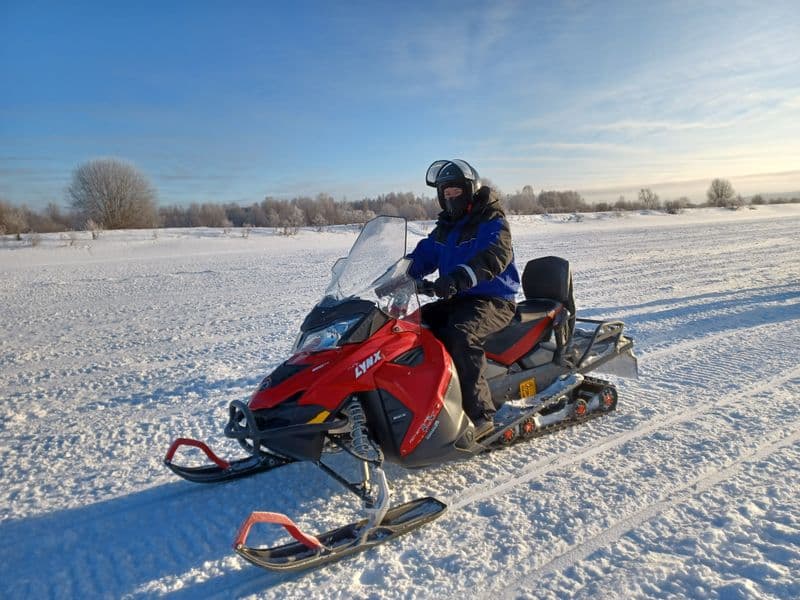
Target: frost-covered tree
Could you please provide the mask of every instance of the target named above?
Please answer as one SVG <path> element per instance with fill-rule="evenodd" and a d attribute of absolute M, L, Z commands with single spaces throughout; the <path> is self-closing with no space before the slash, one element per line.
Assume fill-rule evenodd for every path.
<path fill-rule="evenodd" d="M 22 209 L 12 206 L 0 200 L 0 235 L 7 233 L 14 234 L 18 240 L 21 240 L 21 233 L 28 230 L 29 226 L 25 213 Z"/>
<path fill-rule="evenodd" d="M 152 227 L 158 223 L 155 192 L 146 177 L 131 164 L 117 159 L 98 159 L 86 162 L 75 169 L 67 194 L 72 207 L 82 215 L 84 219 L 94 221 L 105 229 L 134 228 Z"/>
<path fill-rule="evenodd" d="M 678 214 L 682 212 L 688 206 L 689 202 L 688 197 L 683 196 L 675 200 L 667 200 L 664 204 L 665 209 L 668 214 Z"/>
<path fill-rule="evenodd" d="M 638 199 L 643 208 L 648 209 L 657 209 L 659 206 L 659 199 L 658 195 L 649 188 L 644 188 L 639 191 Z"/>
<path fill-rule="evenodd" d="M 732 185 L 727 179 L 720 179 L 718 178 L 713 180 L 707 192 L 707 197 L 709 205 L 714 206 L 728 206 L 732 202 L 736 195 L 736 194 Z"/>

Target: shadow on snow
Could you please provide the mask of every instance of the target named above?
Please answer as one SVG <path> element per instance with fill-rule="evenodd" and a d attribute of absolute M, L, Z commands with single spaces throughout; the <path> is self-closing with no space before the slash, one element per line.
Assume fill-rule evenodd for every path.
<path fill-rule="evenodd" d="M 0 537 L 4 542 L 0 551 L 0 597 L 141 597 L 168 593 L 181 597 L 236 596 L 264 591 L 305 576 L 309 573 L 283 574 L 260 570 L 236 556 L 231 546 L 241 523 L 252 510 L 267 510 L 285 513 L 308 532 L 319 533 L 361 518 L 361 503 L 311 463 L 299 463 L 228 484 L 202 485 L 179 480 L 89 505 L 0 523 Z M 247 542 L 254 546 L 281 544 L 291 540 L 279 526 L 255 526 Z M 342 454 L 325 461 L 355 478 L 355 472 Z M 394 465 L 386 465 L 387 476 L 397 482 L 412 474 Z M 319 576 L 325 577 L 325 571 L 336 564 L 319 569 Z"/>

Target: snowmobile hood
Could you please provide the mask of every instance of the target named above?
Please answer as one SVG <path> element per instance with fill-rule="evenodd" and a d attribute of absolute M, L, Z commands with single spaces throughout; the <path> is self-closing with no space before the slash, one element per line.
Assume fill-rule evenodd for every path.
<path fill-rule="evenodd" d="M 372 374 L 374 368 L 387 361 L 391 361 L 414 346 L 420 331 L 414 324 L 401 320 L 389 320 L 370 338 L 359 343 L 345 344 L 337 348 L 315 352 L 303 352 L 296 354 L 280 365 L 264 379 L 249 401 L 249 406 L 252 411 L 274 408 L 287 401 L 296 402 L 298 406 L 312 405 L 320 407 L 320 413 L 314 418 L 325 419 L 321 412 L 333 413 L 351 394 L 374 389 Z"/>

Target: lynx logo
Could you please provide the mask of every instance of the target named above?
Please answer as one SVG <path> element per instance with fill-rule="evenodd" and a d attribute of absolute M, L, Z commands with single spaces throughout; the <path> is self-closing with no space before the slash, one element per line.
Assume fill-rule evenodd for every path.
<path fill-rule="evenodd" d="M 369 357 L 365 360 L 359 363 L 355 367 L 355 378 L 358 378 L 367 372 L 371 368 L 377 364 L 382 358 L 380 351 L 376 351 L 373 355 Z"/>

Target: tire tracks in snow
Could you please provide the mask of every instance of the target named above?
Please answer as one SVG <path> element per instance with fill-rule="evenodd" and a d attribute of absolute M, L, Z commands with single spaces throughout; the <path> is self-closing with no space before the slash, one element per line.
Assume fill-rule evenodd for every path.
<path fill-rule="evenodd" d="M 736 474 L 743 465 L 756 462 L 800 441 L 800 420 L 795 420 L 789 428 L 771 436 L 755 450 L 732 461 L 725 466 L 702 474 L 688 482 L 664 492 L 658 501 L 618 521 L 613 525 L 577 544 L 532 571 L 523 573 L 512 582 L 498 589 L 488 591 L 483 597 L 501 595 L 505 598 L 519 590 L 523 579 L 536 581 L 555 571 L 563 571 L 583 560 L 596 551 L 617 540 L 640 525 L 682 503 L 708 490 Z"/>
<path fill-rule="evenodd" d="M 496 483 L 480 484 L 471 492 L 467 490 L 459 493 L 459 498 L 452 498 L 448 504 L 451 508 L 456 509 L 501 493 L 516 485 L 524 483 L 551 471 L 597 455 L 604 451 L 618 447 L 625 443 L 672 425 L 690 420 L 702 414 L 740 401 L 748 396 L 781 384 L 800 375 L 800 365 L 795 364 L 767 381 L 757 381 L 744 387 L 736 387 L 715 402 L 699 402 L 693 405 L 677 407 L 681 412 L 671 411 L 667 414 L 646 421 L 634 429 L 620 433 L 615 433 L 592 443 L 592 447 L 566 455 L 558 455 L 544 461 L 540 461 L 529 466 L 520 473 L 503 479 Z M 658 365 L 663 365 L 665 357 L 683 352 L 688 348 L 695 348 L 711 344 L 721 356 L 709 363 L 709 356 L 705 356 L 702 363 L 685 372 L 683 380 L 687 387 L 693 387 L 723 375 L 736 373 L 742 366 L 736 356 L 727 356 L 720 342 L 726 339 L 742 337 L 743 331 L 755 336 L 763 329 L 772 329 L 775 325 L 770 323 L 727 331 L 699 338 L 691 338 L 665 348 L 659 348 L 651 353 L 660 359 Z M 634 384 L 629 387 L 633 395 L 644 395 L 648 389 L 658 386 L 663 377 L 659 377 L 652 385 L 642 386 Z M 645 354 L 639 358 L 644 363 L 652 354 Z M 667 369 L 675 367 L 671 363 L 667 363 Z"/>
<path fill-rule="evenodd" d="M 566 456 L 559 455 L 547 460 L 536 463 L 519 475 L 506 478 L 502 481 L 487 488 L 484 484 L 471 492 L 461 494 L 459 498 L 446 501 L 451 511 L 461 509 L 470 504 L 493 497 L 510 489 L 542 476 L 554 470 L 571 466 L 637 439 L 675 424 L 691 420 L 703 414 L 740 402 L 743 397 L 761 392 L 800 377 L 800 364 L 791 369 L 770 379 L 727 394 L 723 399 L 712 404 L 702 404 L 688 411 L 650 420 L 639 427 L 621 435 L 613 435 L 587 449 Z"/>

